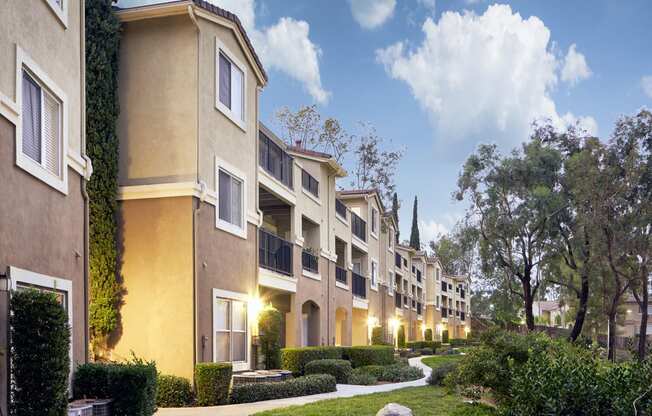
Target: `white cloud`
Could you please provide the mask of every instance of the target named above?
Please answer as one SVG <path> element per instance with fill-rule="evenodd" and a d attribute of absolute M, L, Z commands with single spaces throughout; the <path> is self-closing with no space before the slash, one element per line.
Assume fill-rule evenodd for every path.
<path fill-rule="evenodd" d="M 648 95 L 648 97 L 652 98 L 652 75 L 648 76 L 646 76 L 642 77 L 641 82 L 642 87 L 644 92 Z"/>
<path fill-rule="evenodd" d="M 424 247 L 429 245 L 430 241 L 437 240 L 440 236 L 449 233 L 449 228 L 444 225 L 433 220 L 420 220 L 419 223 L 420 239 Z"/>
<path fill-rule="evenodd" d="M 390 77 L 405 82 L 416 99 L 432 119 L 439 143 L 464 142 L 468 146 L 446 146 L 447 149 L 469 150 L 471 139 L 494 140 L 511 146 L 526 139 L 534 120 L 546 118 L 561 128 L 567 123 L 558 113 L 551 94 L 557 84 L 559 63 L 550 45 L 550 31 L 540 19 L 534 16 L 524 19 L 507 5 L 492 5 L 480 16 L 471 11 L 443 13 L 439 21 L 427 18 L 422 28 L 425 37 L 419 46 L 410 48 L 406 42 L 398 42 L 376 52 L 378 62 L 382 63 Z"/>
<path fill-rule="evenodd" d="M 265 28 L 258 28 L 255 21 L 256 9 L 255 0 L 207 0 L 210 2 L 237 15 L 251 40 L 266 69 L 273 69 L 281 72 L 301 83 L 314 100 L 322 104 L 327 102 L 331 93 L 324 89 L 321 82 L 319 59 L 322 53 L 321 49 L 310 40 L 309 33 L 310 26 L 307 22 L 286 17 L 281 17 L 276 24 Z M 117 7 L 133 7 L 148 4 L 165 3 L 173 0 L 119 0 Z"/>
<path fill-rule="evenodd" d="M 436 10 L 436 0 L 417 0 L 419 4 L 433 12 Z"/>
<path fill-rule="evenodd" d="M 568 52 L 564 60 L 564 64 L 561 73 L 561 77 L 562 81 L 567 82 L 572 86 L 582 80 L 589 78 L 592 74 L 590 69 L 583 54 L 576 51 L 576 45 L 572 44 L 569 48 Z"/>
<path fill-rule="evenodd" d="M 364 29 L 372 29 L 380 26 L 388 20 L 393 14 L 396 4 L 396 0 L 349 0 L 351 11 L 354 18 Z"/>

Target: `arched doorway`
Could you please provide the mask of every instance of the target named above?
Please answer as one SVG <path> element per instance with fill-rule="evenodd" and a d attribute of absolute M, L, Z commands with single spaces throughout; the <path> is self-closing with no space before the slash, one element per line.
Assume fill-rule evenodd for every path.
<path fill-rule="evenodd" d="M 320 345 L 320 316 L 319 318 L 320 308 L 314 301 L 307 301 L 302 305 L 301 340 L 301 346 L 316 346 Z"/>
<path fill-rule="evenodd" d="M 348 314 L 345 308 L 340 307 L 336 309 L 335 320 L 335 345 L 339 346 L 344 345 L 345 341 L 347 338 L 347 320 Z"/>

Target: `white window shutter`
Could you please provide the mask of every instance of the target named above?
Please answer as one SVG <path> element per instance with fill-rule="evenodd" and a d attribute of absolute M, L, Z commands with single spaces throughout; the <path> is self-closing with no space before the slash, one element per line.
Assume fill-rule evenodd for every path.
<path fill-rule="evenodd" d="M 47 170 L 57 176 L 61 175 L 60 169 L 61 161 L 61 107 L 59 102 L 44 90 L 43 97 L 43 126 L 42 130 L 43 134 L 43 165 Z"/>

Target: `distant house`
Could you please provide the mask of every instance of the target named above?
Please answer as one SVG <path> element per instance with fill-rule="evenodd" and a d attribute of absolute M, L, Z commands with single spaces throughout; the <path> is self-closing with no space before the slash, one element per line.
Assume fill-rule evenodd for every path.
<path fill-rule="evenodd" d="M 534 314 L 536 324 L 552 327 L 569 327 L 573 322 L 566 322 L 566 315 L 569 309 L 568 305 L 562 305 L 557 301 L 549 301 L 533 301 L 533 316 Z"/>

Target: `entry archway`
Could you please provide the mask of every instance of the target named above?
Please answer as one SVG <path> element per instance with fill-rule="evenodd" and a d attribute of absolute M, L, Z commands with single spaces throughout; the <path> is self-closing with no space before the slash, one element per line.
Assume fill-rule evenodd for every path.
<path fill-rule="evenodd" d="M 309 300 L 303 303 L 302 308 L 301 337 L 301 346 L 316 346 L 320 345 L 320 307 L 314 302 Z"/>

